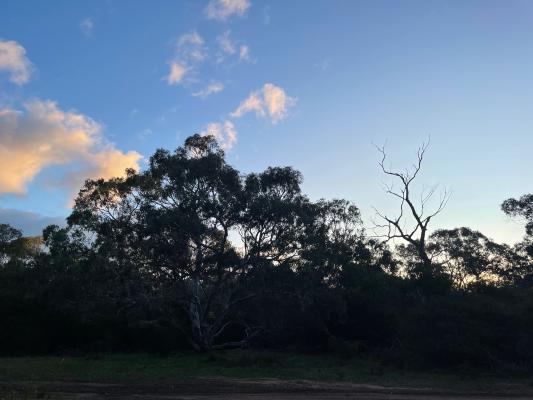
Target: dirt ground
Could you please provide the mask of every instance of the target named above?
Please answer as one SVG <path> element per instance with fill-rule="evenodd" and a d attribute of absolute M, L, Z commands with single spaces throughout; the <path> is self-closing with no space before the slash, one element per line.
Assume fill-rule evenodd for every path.
<path fill-rule="evenodd" d="M 469 392 L 447 391 L 442 389 L 395 387 L 387 387 L 372 385 L 274 381 L 275 380 L 245 381 L 214 379 L 206 379 L 176 383 L 145 383 L 123 384 L 60 382 L 0 382 L 0 400 L 25 399 L 84 399 L 88 400 L 107 399 L 120 400 L 124 399 L 185 400 L 301 400 L 305 399 L 318 400 L 403 400 L 407 399 L 436 400 L 461 399 L 465 400 L 482 399 L 533 399 L 533 388 L 510 386 L 492 388 L 490 392 Z"/>

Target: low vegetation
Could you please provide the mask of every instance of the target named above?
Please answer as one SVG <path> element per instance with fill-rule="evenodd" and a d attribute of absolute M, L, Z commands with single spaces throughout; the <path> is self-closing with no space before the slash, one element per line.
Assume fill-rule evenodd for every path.
<path fill-rule="evenodd" d="M 45 357 L 21 357 L 0 359 L 0 381 L 49 382 L 146 383 L 155 384 L 159 382 L 192 382 L 196 379 L 211 379 L 268 380 L 336 382 L 359 383 L 393 386 L 426 387 L 465 390 L 487 390 L 505 383 L 530 387 L 533 383 L 528 376 L 510 377 L 504 374 L 494 374 L 463 368 L 453 372 L 433 371 L 404 371 L 391 367 L 386 369 L 379 363 L 360 359 L 321 354 L 304 354 L 242 350 L 232 350 L 207 354 L 183 353 L 165 357 L 147 354 L 114 354 L 83 356 Z"/>

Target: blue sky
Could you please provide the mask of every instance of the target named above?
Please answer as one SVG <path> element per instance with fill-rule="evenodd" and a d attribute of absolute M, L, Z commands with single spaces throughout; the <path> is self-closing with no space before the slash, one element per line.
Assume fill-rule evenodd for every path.
<path fill-rule="evenodd" d="M 526 1 L 299 1 L 218 0 L 172 1 L 3 1 L 0 16 L 0 217 L 35 234 L 42 225 L 63 219 L 68 214 L 73 195 L 85 177 L 117 175 L 127 164 L 142 165 L 157 147 L 176 148 L 190 133 L 207 132 L 218 134 L 230 162 L 243 172 L 259 171 L 270 165 L 291 165 L 304 173 L 304 189 L 312 199 L 342 197 L 356 202 L 370 226 L 374 207 L 393 212 L 395 202 L 384 195 L 380 184 L 387 181 L 379 172 L 374 144 L 386 143 L 393 168 L 409 166 L 420 143 L 432 137 L 418 188 L 439 184 L 452 192 L 447 208 L 435 221 L 434 227 L 470 226 L 499 241 L 512 243 L 522 237 L 523 225 L 504 216 L 498 207 L 504 199 L 531 191 L 533 159 L 533 2 Z"/>

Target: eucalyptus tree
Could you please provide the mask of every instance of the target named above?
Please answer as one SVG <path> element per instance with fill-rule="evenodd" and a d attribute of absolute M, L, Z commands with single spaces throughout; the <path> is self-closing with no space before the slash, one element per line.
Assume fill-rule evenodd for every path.
<path fill-rule="evenodd" d="M 526 236 L 523 242 L 519 244 L 517 250 L 518 250 L 527 254 L 533 258 L 533 194 L 526 194 L 517 199 L 511 198 L 504 201 L 501 206 L 502 210 L 508 215 L 512 217 L 520 217 L 525 223 Z"/>
<path fill-rule="evenodd" d="M 434 208 L 428 211 L 428 207 L 435 193 L 436 187 L 421 193 L 418 197 L 413 191 L 413 185 L 421 170 L 423 162 L 429 143 L 424 143 L 418 148 L 415 162 L 410 170 L 400 171 L 393 170 L 385 165 L 387 154 L 384 147 L 377 147 L 381 157 L 378 163 L 383 173 L 399 183 L 399 188 L 395 189 L 394 184 L 384 185 L 384 191 L 398 202 L 398 211 L 395 216 L 390 216 L 386 213 L 376 210 L 377 215 L 384 222 L 376 224 L 376 228 L 381 229 L 382 233 L 378 236 L 384 237 L 387 242 L 392 240 L 399 239 L 403 240 L 416 251 L 419 262 L 417 264 L 422 268 L 417 268 L 416 274 L 430 274 L 434 272 L 430 256 L 427 250 L 427 241 L 429 234 L 429 224 L 435 217 L 443 211 L 449 198 L 449 193 L 445 190 L 441 193 L 440 198 Z"/>
<path fill-rule="evenodd" d="M 526 194 L 517 199 L 511 198 L 506 200 L 502 203 L 501 208 L 508 216 L 520 218 L 525 224 L 526 235 L 522 241 L 516 244 L 514 249 L 517 255 L 521 257 L 522 261 L 515 270 L 517 282 L 525 283 L 529 286 L 533 286 L 533 200 L 533 194 Z"/>
<path fill-rule="evenodd" d="M 427 247 L 433 264 L 439 267 L 452 281 L 456 288 L 465 290 L 473 285 L 481 283 L 492 285 L 500 285 L 512 278 L 513 272 L 519 259 L 508 245 L 496 243 L 481 233 L 464 227 L 448 230 L 443 229 L 432 232 Z"/>
<path fill-rule="evenodd" d="M 188 336 L 193 347 L 200 351 L 244 344 L 261 330 L 260 325 L 240 312 L 237 306 L 258 295 L 260 288 L 250 289 L 250 272 L 265 266 L 293 262 L 298 259 L 310 201 L 300 193 L 300 174 L 290 168 L 270 168 L 261 173 L 243 176 L 226 162 L 224 154 L 212 136 L 193 135 L 176 151 L 157 150 L 150 160 L 148 168 L 142 172 L 129 171 L 126 178 L 87 181 L 76 200 L 73 212 L 68 220 L 71 228 L 84 233 L 102 262 L 108 265 L 119 276 L 129 308 L 142 303 L 152 308 L 159 307 L 158 317 L 144 323 L 170 323 Z M 227 333 L 240 331 L 240 338 Z M 183 316 L 189 323 L 184 327 Z"/>
<path fill-rule="evenodd" d="M 514 217 L 519 217 L 523 218 L 525 222 L 526 234 L 533 235 L 533 194 L 525 194 L 518 199 L 512 198 L 506 200 L 502 203 L 501 207 L 504 212 L 508 215 Z"/>
<path fill-rule="evenodd" d="M 22 237 L 22 232 L 8 224 L 0 224 L 0 265 L 4 265 L 9 261 L 12 251 L 14 242 Z"/>

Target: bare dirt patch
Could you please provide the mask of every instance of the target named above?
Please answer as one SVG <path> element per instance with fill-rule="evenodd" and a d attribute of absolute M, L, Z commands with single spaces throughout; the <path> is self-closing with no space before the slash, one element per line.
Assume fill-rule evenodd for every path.
<path fill-rule="evenodd" d="M 0 400 L 23 399 L 109 399 L 120 400 L 125 399 L 186 400 L 301 400 L 305 399 L 318 400 L 403 400 L 407 399 L 436 400 L 461 399 L 465 400 L 482 399 L 533 399 L 533 391 L 531 387 L 513 385 L 494 387 L 486 391 L 461 391 L 427 388 L 391 387 L 372 385 L 337 383 L 322 383 L 303 381 L 290 381 L 262 380 L 254 381 L 219 379 L 198 379 L 181 382 L 141 383 L 125 384 L 70 382 L 0 382 Z"/>

